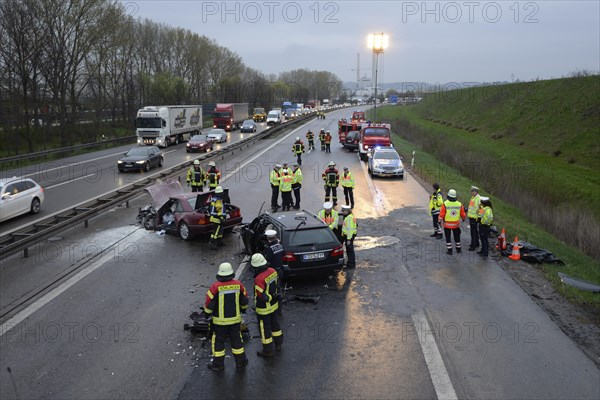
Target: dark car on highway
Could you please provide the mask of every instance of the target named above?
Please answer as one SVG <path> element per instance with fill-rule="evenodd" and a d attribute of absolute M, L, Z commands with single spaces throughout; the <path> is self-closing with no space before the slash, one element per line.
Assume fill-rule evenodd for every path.
<path fill-rule="evenodd" d="M 349 131 L 347 133 L 343 143 L 344 148 L 345 148 L 350 151 L 353 151 L 358 149 L 360 138 L 360 132 L 358 131 Z"/>
<path fill-rule="evenodd" d="M 148 171 L 154 167 L 162 167 L 164 162 L 163 154 L 157 146 L 139 146 L 131 148 L 117 163 L 117 165 L 119 172 L 124 172 L 134 170 L 141 170 Z"/>
<path fill-rule="evenodd" d="M 207 152 L 213 149 L 213 144 L 212 140 L 209 140 L 207 135 L 202 134 L 200 135 L 195 135 L 187 142 L 186 147 L 186 152 Z"/>
<path fill-rule="evenodd" d="M 210 221 L 209 208 L 215 191 L 186 193 L 178 181 L 171 181 L 153 185 L 145 189 L 151 196 L 154 204 L 140 211 L 139 217 L 146 229 L 163 231 L 179 235 L 182 240 L 189 240 L 198 235 L 206 235 L 212 233 L 215 229 L 215 224 Z M 234 226 L 241 224 L 242 220 L 240 207 L 229 204 L 229 190 L 225 188 L 224 193 L 226 219 L 222 227 L 225 232 L 230 232 Z"/>
<path fill-rule="evenodd" d="M 256 127 L 256 123 L 252 120 L 245 120 L 242 125 L 240 129 L 240 132 L 243 133 L 249 132 L 250 133 L 255 133 L 257 128 Z"/>
<path fill-rule="evenodd" d="M 320 219 L 314 214 L 305 210 L 300 211 L 290 211 L 273 214 L 266 212 L 258 216 L 249 224 L 242 226 L 241 235 L 247 253 L 251 254 L 263 251 L 268 242 L 264 231 L 271 229 L 276 231 L 285 250 L 283 261 L 283 270 L 284 278 L 295 276 L 301 276 L 327 274 L 343 268 L 344 262 L 344 251 L 343 247 L 331 229 Z"/>

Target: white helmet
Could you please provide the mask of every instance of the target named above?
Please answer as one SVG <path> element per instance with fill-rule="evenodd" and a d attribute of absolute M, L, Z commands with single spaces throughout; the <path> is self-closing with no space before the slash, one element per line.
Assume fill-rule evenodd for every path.
<path fill-rule="evenodd" d="M 196 165 L 200 165 L 200 161 L 198 160 L 194 160 L 193 164 Z"/>
<path fill-rule="evenodd" d="M 334 161 L 330 161 L 328 164 L 328 166 L 335 166 L 336 165 Z"/>
<path fill-rule="evenodd" d="M 275 230 L 271 229 L 265 231 L 265 235 L 269 238 L 270 237 L 275 237 L 277 236 L 277 232 Z"/>
<path fill-rule="evenodd" d="M 327 210 L 333 208 L 333 203 L 331 202 L 326 202 L 323 204 L 323 208 Z"/>
<path fill-rule="evenodd" d="M 227 262 L 224 262 L 219 265 L 218 271 L 217 275 L 220 276 L 226 277 L 234 274 L 234 272 L 231 264 Z"/>
<path fill-rule="evenodd" d="M 223 186 L 217 186 L 215 189 L 215 193 L 218 194 L 223 193 L 224 191 L 222 187 Z"/>
<path fill-rule="evenodd" d="M 216 166 L 215 162 L 213 161 L 209 162 L 208 165 L 212 167 Z"/>
<path fill-rule="evenodd" d="M 300 139 L 300 137 L 296 137 L 296 139 L 294 140 L 299 141 Z"/>
<path fill-rule="evenodd" d="M 455 190 L 454 189 L 450 189 L 448 192 L 448 197 L 456 198 L 457 196 L 457 194 Z"/>
<path fill-rule="evenodd" d="M 251 266 L 257 268 L 259 268 L 266 265 L 267 261 L 263 255 L 259 253 L 256 253 L 252 255 L 251 260 Z"/>

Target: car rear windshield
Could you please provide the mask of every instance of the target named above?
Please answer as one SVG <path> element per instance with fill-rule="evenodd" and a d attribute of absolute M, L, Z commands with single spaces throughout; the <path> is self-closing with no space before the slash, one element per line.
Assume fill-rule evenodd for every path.
<path fill-rule="evenodd" d="M 364 135 L 367 136 L 389 136 L 390 134 L 388 129 L 382 128 L 368 128 L 364 130 Z"/>
<path fill-rule="evenodd" d="M 298 231 L 288 231 L 287 234 L 288 237 L 287 242 L 287 246 L 298 246 L 309 245 L 319 243 L 329 243 L 333 241 L 333 234 L 327 226 L 322 228 L 297 230 Z"/>

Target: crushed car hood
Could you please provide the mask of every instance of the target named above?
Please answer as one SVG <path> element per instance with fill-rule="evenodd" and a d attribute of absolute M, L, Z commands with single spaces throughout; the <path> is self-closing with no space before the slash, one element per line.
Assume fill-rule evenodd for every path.
<path fill-rule="evenodd" d="M 145 191 L 149 193 L 156 207 L 160 207 L 168 201 L 170 197 L 184 194 L 185 192 L 179 181 L 168 181 L 155 184 L 145 188 Z"/>

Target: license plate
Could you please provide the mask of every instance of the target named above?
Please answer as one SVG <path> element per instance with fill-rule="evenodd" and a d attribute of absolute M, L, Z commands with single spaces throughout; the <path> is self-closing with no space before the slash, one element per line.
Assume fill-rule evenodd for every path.
<path fill-rule="evenodd" d="M 325 253 L 321 252 L 319 253 L 315 253 L 307 254 L 303 255 L 303 260 L 306 261 L 316 260 L 325 258 Z"/>
<path fill-rule="evenodd" d="M 134 165 L 131 163 L 125 163 L 125 166 L 127 167 L 131 167 Z"/>

